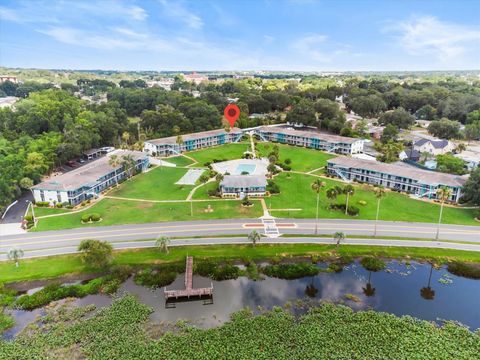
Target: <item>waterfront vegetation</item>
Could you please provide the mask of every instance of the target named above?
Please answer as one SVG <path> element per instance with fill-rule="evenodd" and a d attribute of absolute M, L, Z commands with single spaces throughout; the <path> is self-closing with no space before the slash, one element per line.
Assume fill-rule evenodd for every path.
<path fill-rule="evenodd" d="M 447 268 L 449 272 L 458 276 L 462 276 L 467 278 L 476 279 L 480 279 L 480 264 L 469 264 L 456 261 L 454 262 L 449 263 Z"/>
<path fill-rule="evenodd" d="M 254 316 L 250 310 L 244 310 L 233 314 L 230 321 L 218 327 L 206 330 L 196 328 L 183 324 L 163 329 L 159 324 L 154 332 L 152 325 L 145 326 L 152 310 L 130 294 L 113 301 L 111 306 L 100 310 L 90 318 L 92 307 L 71 309 L 66 306 L 49 312 L 40 321 L 40 326 L 33 326 L 10 343 L 0 339 L 0 359 L 65 358 L 87 358 L 98 359 L 121 358 L 130 359 L 134 358 L 205 359 L 210 358 L 279 359 L 329 358 L 334 354 L 336 358 L 372 359 L 372 353 L 378 359 L 429 358 L 439 359 L 454 358 L 472 359 L 477 357 L 480 346 L 480 332 L 472 333 L 467 329 L 450 322 L 440 327 L 426 321 L 417 320 L 409 316 L 400 317 L 373 311 L 354 311 L 348 307 L 326 303 L 310 309 L 306 314 L 296 318 L 289 311 L 278 308 Z"/>
<path fill-rule="evenodd" d="M 317 266 L 311 263 L 301 262 L 300 263 L 288 264 L 268 265 L 261 268 L 261 270 L 264 274 L 268 276 L 273 277 L 284 279 L 295 279 L 304 277 L 309 276 L 313 276 L 318 274 L 320 270 Z"/>
<path fill-rule="evenodd" d="M 119 265 L 141 266 L 159 264 L 182 263 L 187 255 L 193 256 L 197 259 L 202 260 L 227 261 L 240 260 L 245 263 L 255 260 L 271 259 L 275 261 L 286 260 L 295 257 L 310 257 L 316 261 L 329 260 L 350 259 L 355 257 L 372 256 L 380 258 L 397 258 L 416 259 L 441 263 L 453 261 L 480 263 L 480 253 L 473 251 L 466 251 L 446 249 L 394 247 L 341 245 L 338 249 L 333 245 L 301 244 L 265 244 L 259 243 L 254 247 L 250 245 L 231 245 L 189 246 L 169 247 L 169 253 L 163 253 L 154 248 L 113 251 L 113 257 L 112 266 Z M 23 259 L 21 267 L 16 267 L 13 262 L 0 262 L 0 282 L 7 283 L 15 281 L 33 280 L 53 278 L 69 274 L 90 274 L 98 272 L 98 269 L 86 266 L 82 263 L 80 255 L 72 254 L 28 259 Z"/>

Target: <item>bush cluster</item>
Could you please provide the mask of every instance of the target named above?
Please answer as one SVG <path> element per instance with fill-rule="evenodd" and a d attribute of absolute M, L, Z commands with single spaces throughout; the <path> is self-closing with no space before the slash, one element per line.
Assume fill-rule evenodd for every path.
<path fill-rule="evenodd" d="M 359 214 L 360 210 L 358 207 L 351 205 L 349 205 L 347 212 L 348 215 L 352 216 L 356 216 Z M 332 210 L 335 210 L 345 212 L 346 206 L 346 204 L 332 204 L 328 207 Z"/>
<path fill-rule="evenodd" d="M 178 274 L 184 272 L 184 266 L 182 269 L 182 266 L 173 264 L 174 265 L 169 265 L 157 267 L 151 267 L 141 270 L 135 274 L 134 278 L 134 282 L 139 285 L 146 286 L 154 288 L 159 287 L 163 287 L 169 285 L 174 282 Z"/>
<path fill-rule="evenodd" d="M 386 268 L 386 263 L 382 260 L 375 257 L 366 257 L 362 258 L 360 262 L 361 264 L 366 270 L 376 272 L 382 270 Z"/>
<path fill-rule="evenodd" d="M 85 284 L 65 285 L 54 283 L 46 286 L 39 291 L 31 295 L 23 295 L 16 299 L 13 305 L 16 308 L 24 310 L 32 310 L 46 305 L 53 301 L 55 301 L 70 297 L 82 298 L 88 295 L 96 294 L 100 292 L 111 294 L 117 291 L 121 283 L 127 279 L 131 272 L 132 271 L 125 268 L 114 269 L 113 274 L 91 280 Z"/>
<path fill-rule="evenodd" d="M 86 214 L 82 215 L 81 220 L 81 221 L 85 223 L 88 222 L 96 222 L 101 220 L 101 218 L 100 214 L 96 213 L 92 213 L 90 214 Z"/>
<path fill-rule="evenodd" d="M 225 264 L 221 265 L 212 261 L 200 261 L 195 264 L 194 269 L 195 273 L 201 276 L 208 277 L 214 280 L 218 281 L 225 280 L 234 279 L 238 278 L 241 274 L 241 270 L 237 266 L 230 264 Z"/>
<path fill-rule="evenodd" d="M 447 268 L 449 272 L 455 275 L 473 279 L 480 279 L 480 266 L 476 266 L 472 264 L 470 264 L 459 262 L 451 262 L 453 263 L 449 263 Z"/>
<path fill-rule="evenodd" d="M 317 275 L 320 271 L 318 267 L 311 263 L 301 262 L 303 263 L 288 264 L 272 265 L 268 265 L 260 269 L 264 274 L 268 276 L 273 277 L 284 279 L 296 279 L 304 277 Z"/>
<path fill-rule="evenodd" d="M 35 202 L 35 205 L 38 207 L 49 207 L 50 205 L 51 204 L 47 201 L 39 201 Z"/>
<path fill-rule="evenodd" d="M 270 180 L 268 180 L 266 190 L 271 194 L 276 194 L 280 193 L 280 187 L 274 181 Z"/>

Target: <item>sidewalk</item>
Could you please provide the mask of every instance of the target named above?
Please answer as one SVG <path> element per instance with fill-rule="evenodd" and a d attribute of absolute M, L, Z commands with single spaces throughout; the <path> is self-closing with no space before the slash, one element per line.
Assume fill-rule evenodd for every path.
<path fill-rule="evenodd" d="M 10 223 L 6 224 L 0 224 L 0 236 L 14 235 L 27 233 L 27 231 L 21 228 L 21 223 Z"/>

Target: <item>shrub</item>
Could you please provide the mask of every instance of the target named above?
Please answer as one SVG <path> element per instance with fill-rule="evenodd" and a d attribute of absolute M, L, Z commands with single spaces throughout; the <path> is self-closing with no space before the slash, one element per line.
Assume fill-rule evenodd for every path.
<path fill-rule="evenodd" d="M 359 200 L 357 203 L 360 205 L 364 206 L 368 204 L 367 203 L 365 200 Z"/>
<path fill-rule="evenodd" d="M 376 272 L 382 270 L 386 268 L 386 264 L 383 260 L 373 257 L 365 257 L 361 259 L 361 264 L 366 270 Z"/>
<path fill-rule="evenodd" d="M 291 163 L 291 159 L 290 158 L 286 158 L 288 159 L 285 159 L 284 163 L 288 165 L 292 164 Z"/>
<path fill-rule="evenodd" d="M 94 213 L 90 215 L 90 221 L 91 221 L 95 222 L 100 221 L 101 217 L 100 214 L 96 213 Z"/>
<path fill-rule="evenodd" d="M 35 203 L 36 206 L 41 207 L 47 207 L 51 204 L 47 201 L 39 201 Z"/>
<path fill-rule="evenodd" d="M 28 222 L 33 221 L 33 216 L 30 214 L 28 214 L 24 216 L 24 220 L 26 220 Z"/>
<path fill-rule="evenodd" d="M 136 273 L 134 277 L 134 281 L 136 284 L 150 287 L 154 288 L 159 287 L 163 287 L 171 284 L 176 278 L 178 274 L 182 270 L 181 267 L 174 265 L 166 265 L 168 266 L 156 267 L 151 267 L 143 269 Z"/>
<path fill-rule="evenodd" d="M 283 163 L 279 163 L 278 166 L 280 166 L 283 170 L 288 171 L 292 170 L 290 169 L 292 168 L 288 165 Z"/>
<path fill-rule="evenodd" d="M 218 197 L 220 196 L 220 192 L 219 188 L 215 188 L 217 189 L 211 189 L 207 191 L 208 195 L 209 196 L 214 197 Z"/>
<path fill-rule="evenodd" d="M 284 279 L 296 279 L 308 276 L 313 276 L 319 273 L 319 268 L 313 264 L 309 263 L 298 263 L 294 264 L 268 265 L 260 269 L 264 274 L 268 276 L 273 277 Z"/>
<path fill-rule="evenodd" d="M 113 254 L 113 249 L 111 244 L 107 242 L 103 241 L 93 240 L 82 240 L 78 247 L 78 251 L 81 252 L 81 258 L 84 263 L 90 266 L 101 268 L 108 266 L 112 260 Z"/>
<path fill-rule="evenodd" d="M 253 204 L 252 202 L 247 199 L 246 198 L 243 202 L 242 200 L 242 205 L 245 206 L 252 206 Z"/>
<path fill-rule="evenodd" d="M 474 279 L 480 279 L 480 266 L 476 265 L 459 262 L 453 262 L 448 264 L 447 270 L 451 273 L 458 276 Z"/>
<path fill-rule="evenodd" d="M 214 280 L 220 281 L 222 280 L 235 279 L 239 277 L 241 273 L 240 269 L 236 266 L 231 264 L 220 265 L 211 261 L 200 261 L 195 264 L 195 273 L 201 276 L 208 277 Z"/>
<path fill-rule="evenodd" d="M 75 207 L 73 205 L 69 204 L 64 207 L 68 209 L 72 209 Z"/>
<path fill-rule="evenodd" d="M 268 180 L 266 190 L 271 194 L 276 194 L 280 193 L 280 189 L 278 185 L 274 181 L 270 180 Z"/>
<path fill-rule="evenodd" d="M 347 214 L 351 216 L 357 216 L 359 214 L 360 210 L 358 207 L 353 206 L 349 206 L 347 210 Z"/>
<path fill-rule="evenodd" d="M 81 220 L 84 224 L 85 223 L 90 221 L 90 214 L 85 214 L 81 216 Z"/>
<path fill-rule="evenodd" d="M 63 203 L 57 203 L 55 206 L 58 208 L 62 208 L 63 207 Z"/>

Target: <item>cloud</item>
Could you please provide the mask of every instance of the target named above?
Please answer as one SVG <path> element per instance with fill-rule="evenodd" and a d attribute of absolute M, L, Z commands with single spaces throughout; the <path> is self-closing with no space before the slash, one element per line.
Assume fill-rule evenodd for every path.
<path fill-rule="evenodd" d="M 270 35 L 263 35 L 264 43 L 269 44 L 275 41 L 275 37 L 274 37 Z"/>
<path fill-rule="evenodd" d="M 480 30 L 478 29 L 451 23 L 443 22 L 432 16 L 422 16 L 413 18 L 394 24 L 390 24 L 384 28 L 384 32 L 389 32 L 396 33 L 400 45 L 413 55 L 426 54 L 433 54 L 441 61 L 445 62 L 461 55 L 467 51 L 470 45 L 478 45 L 480 42 Z"/>
<path fill-rule="evenodd" d="M 320 50 L 319 45 L 323 44 L 327 41 L 328 37 L 326 35 L 318 34 L 310 34 L 304 36 L 297 39 L 292 43 L 292 47 L 298 52 L 302 55 L 310 58 L 318 62 L 327 63 L 331 61 L 331 57 L 324 52 Z"/>
<path fill-rule="evenodd" d="M 185 8 L 181 2 L 175 1 L 160 0 L 160 2 L 163 6 L 165 14 L 171 18 L 184 24 L 188 27 L 194 29 L 201 29 L 204 25 L 202 18 Z"/>

